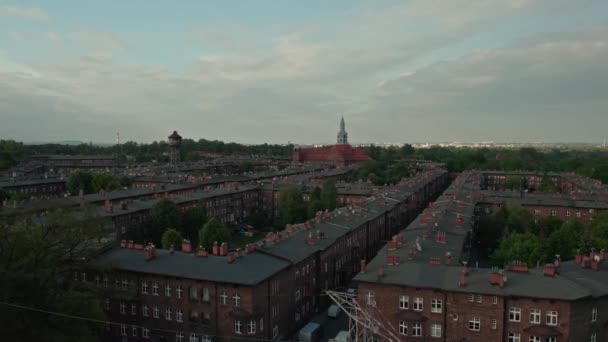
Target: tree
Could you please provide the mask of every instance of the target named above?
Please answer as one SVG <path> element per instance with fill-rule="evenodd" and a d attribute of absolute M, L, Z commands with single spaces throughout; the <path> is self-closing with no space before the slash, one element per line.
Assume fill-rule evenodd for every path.
<path fill-rule="evenodd" d="M 279 192 L 278 200 L 279 216 L 282 225 L 290 224 L 304 221 L 306 219 L 307 209 L 306 205 L 303 199 L 301 191 L 294 186 L 289 186 Z"/>
<path fill-rule="evenodd" d="M 331 211 L 337 207 L 337 190 L 334 182 L 330 180 L 324 181 L 323 188 L 321 194 L 321 201 L 323 208 Z"/>
<path fill-rule="evenodd" d="M 535 226 L 534 234 L 538 236 L 542 239 L 543 238 L 548 238 L 553 232 L 557 230 L 563 225 L 563 221 L 559 217 L 555 216 L 550 216 L 539 219 Z"/>
<path fill-rule="evenodd" d="M 184 237 L 195 243 L 198 236 L 199 231 L 207 221 L 207 216 L 205 208 L 194 207 L 189 209 L 183 214 L 182 219 L 182 225 L 180 231 Z"/>
<path fill-rule="evenodd" d="M 558 192 L 559 189 L 557 187 L 550 177 L 546 174 L 544 174 L 538 189 L 539 191 L 548 192 Z"/>
<path fill-rule="evenodd" d="M 160 240 L 162 233 L 169 228 L 181 227 L 181 215 L 175 202 L 167 198 L 163 198 L 153 205 L 150 211 L 150 223 L 151 229 L 147 234 L 146 238 L 158 243 Z"/>
<path fill-rule="evenodd" d="M 318 211 L 320 211 L 324 210 L 324 207 L 321 199 L 322 189 L 317 186 L 315 186 L 315 187 L 311 193 L 310 196 L 308 207 L 308 216 L 312 218 L 313 217 L 315 216 Z"/>
<path fill-rule="evenodd" d="M 230 235 L 230 231 L 220 222 L 217 219 L 213 218 L 207 222 L 199 232 L 199 245 L 201 245 L 208 249 L 212 248 L 214 242 L 222 243 L 223 242 L 228 242 Z"/>
<path fill-rule="evenodd" d="M 121 187 L 125 188 L 129 188 L 132 186 L 133 182 L 134 181 L 130 178 L 126 176 L 123 176 L 119 178 L 119 182 Z"/>
<path fill-rule="evenodd" d="M 248 161 L 242 161 L 239 166 L 239 170 L 242 172 L 250 172 L 254 171 L 254 166 L 252 162 Z"/>
<path fill-rule="evenodd" d="M 501 267 L 515 261 L 525 262 L 530 267 L 536 266 L 537 263 L 544 263 L 546 257 L 544 253 L 540 242 L 537 237 L 530 233 L 513 233 L 502 240 L 498 248 L 494 253 L 492 257 L 493 261 L 496 266 Z"/>
<path fill-rule="evenodd" d="M 163 234 L 161 240 L 161 244 L 164 249 L 169 249 L 173 244 L 174 248 L 179 249 L 183 241 L 183 237 L 182 236 L 177 230 L 173 229 L 167 229 Z"/>
<path fill-rule="evenodd" d="M 93 176 L 91 173 L 83 170 L 75 170 L 67 179 L 66 186 L 69 192 L 73 194 L 78 194 L 82 189 L 85 194 L 89 194 L 95 191 L 92 184 Z"/>
<path fill-rule="evenodd" d="M 98 192 L 101 190 L 110 191 L 115 190 L 120 188 L 120 181 L 116 178 L 110 174 L 106 173 L 97 173 L 92 178 L 92 187 L 94 192 Z"/>
<path fill-rule="evenodd" d="M 47 216 L 44 224 L 25 218 L 18 218 L 13 225 L 0 224 L 0 301 L 70 315 L 105 321 L 105 316 L 94 289 L 79 281 L 74 283 L 74 275 L 81 279 L 82 272 L 88 267 L 88 260 L 94 256 L 105 234 L 104 227 L 107 222 L 98 216 L 94 208 L 86 207 L 75 214 L 61 210 L 54 210 Z M 0 320 L 2 320 L 2 339 L 8 341 L 36 341 L 67 342 L 98 341 L 100 326 L 96 324 L 24 309 L 0 305 Z"/>
<path fill-rule="evenodd" d="M 503 182 L 502 188 L 508 190 L 520 190 L 522 186 L 522 177 L 518 176 L 510 176 L 506 178 L 504 184 Z"/>
<path fill-rule="evenodd" d="M 559 254 L 562 260 L 566 261 L 574 258 L 576 249 L 581 248 L 581 238 L 582 234 L 585 229 L 585 225 L 581 222 L 577 220 L 565 223 L 558 229 L 552 232 L 547 241 L 547 250 L 550 257 L 552 257 Z"/>

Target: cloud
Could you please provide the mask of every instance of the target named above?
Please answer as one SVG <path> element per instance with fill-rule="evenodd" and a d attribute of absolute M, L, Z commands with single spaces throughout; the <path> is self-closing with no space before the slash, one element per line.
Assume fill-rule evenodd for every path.
<path fill-rule="evenodd" d="M 90 29 L 79 29 L 69 34 L 71 41 L 87 49 L 91 54 L 118 52 L 123 52 L 127 50 L 128 46 L 127 42 L 117 35 L 108 31 L 102 31 Z"/>
<path fill-rule="evenodd" d="M 0 5 L 0 17 L 24 19 L 36 21 L 45 21 L 49 19 L 49 14 L 42 9 L 34 7 L 22 7 L 10 5 Z"/>
<path fill-rule="evenodd" d="M 9 33 L 10 39 L 16 42 L 21 43 L 46 43 L 59 44 L 63 42 L 63 37 L 59 33 L 50 31 L 46 32 L 16 32 L 14 31 Z"/>

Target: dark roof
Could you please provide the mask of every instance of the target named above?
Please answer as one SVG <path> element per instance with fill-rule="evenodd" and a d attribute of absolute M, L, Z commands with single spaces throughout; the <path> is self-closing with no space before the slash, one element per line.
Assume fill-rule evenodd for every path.
<path fill-rule="evenodd" d="M 122 248 L 114 248 L 103 254 L 94 261 L 98 263 L 111 263 L 121 270 L 150 274 L 171 276 L 190 279 L 246 285 L 255 285 L 272 276 L 288 266 L 287 262 L 256 252 L 244 255 L 231 264 L 227 264 L 227 256 L 219 256 L 197 257 L 194 253 L 190 254 L 179 252 L 171 254 L 166 250 L 156 250 L 156 258 L 151 261 L 146 261 L 142 250 Z"/>
<path fill-rule="evenodd" d="M 0 188 L 5 188 L 25 186 L 35 185 L 48 184 L 52 184 L 65 183 L 65 180 L 60 178 L 43 178 L 39 179 L 13 180 L 0 181 Z"/>

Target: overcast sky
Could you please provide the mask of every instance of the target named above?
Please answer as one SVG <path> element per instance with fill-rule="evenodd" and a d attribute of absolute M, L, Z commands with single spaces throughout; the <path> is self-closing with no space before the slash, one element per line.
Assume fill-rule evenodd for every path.
<path fill-rule="evenodd" d="M 122 140 L 149 141 L 164 139 L 175 129 L 185 138 L 201 138 L 248 143 L 310 143 L 335 141 L 340 115 L 344 115 L 351 142 L 433 142 L 442 141 L 601 142 L 608 134 L 608 0 L 429 0 L 395 1 L 370 0 L 220 1 L 103 0 L 0 1 L 0 138 L 28 141 L 76 140 L 112 143 L 118 131 Z"/>

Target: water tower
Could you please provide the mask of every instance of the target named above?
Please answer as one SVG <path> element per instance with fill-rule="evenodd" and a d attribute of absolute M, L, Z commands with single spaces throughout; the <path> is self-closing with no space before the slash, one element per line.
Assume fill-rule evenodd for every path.
<path fill-rule="evenodd" d="M 182 137 L 176 132 L 178 131 L 173 131 L 173 132 L 168 138 L 170 163 L 173 164 L 179 162 L 180 158 L 180 149 L 182 141 Z"/>

